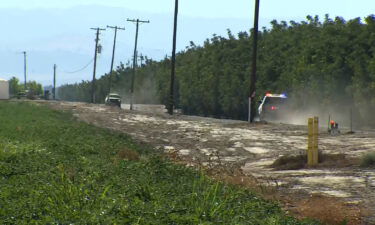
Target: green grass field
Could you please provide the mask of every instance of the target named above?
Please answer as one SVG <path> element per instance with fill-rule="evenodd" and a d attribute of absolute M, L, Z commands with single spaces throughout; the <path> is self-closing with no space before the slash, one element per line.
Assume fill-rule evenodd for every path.
<path fill-rule="evenodd" d="M 263 200 L 255 194 L 245 189 L 216 182 L 197 171 L 172 163 L 148 147 L 137 145 L 126 135 L 95 127 L 75 120 L 70 114 L 54 111 L 44 107 L 22 102 L 0 102 L 0 224 L 258 224 L 316 224 L 316 222 L 302 222 L 285 215 L 277 204 Z"/>

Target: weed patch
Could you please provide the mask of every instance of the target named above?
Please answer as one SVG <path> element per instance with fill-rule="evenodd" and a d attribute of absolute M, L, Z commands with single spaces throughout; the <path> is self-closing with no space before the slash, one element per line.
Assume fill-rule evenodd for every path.
<path fill-rule="evenodd" d="M 122 159 L 133 161 L 137 161 L 141 159 L 140 158 L 139 153 L 136 152 L 129 149 L 124 149 L 118 152 L 118 156 L 121 160 Z"/>
<path fill-rule="evenodd" d="M 362 157 L 361 162 L 361 166 L 364 167 L 375 167 L 375 152 L 371 152 L 366 154 Z"/>

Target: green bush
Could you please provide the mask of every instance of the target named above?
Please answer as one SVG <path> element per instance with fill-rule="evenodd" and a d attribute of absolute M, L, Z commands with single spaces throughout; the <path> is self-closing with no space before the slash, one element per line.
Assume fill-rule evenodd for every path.
<path fill-rule="evenodd" d="M 362 157 L 361 163 L 361 166 L 364 167 L 375 167 L 375 152 L 371 152 L 366 154 Z"/>

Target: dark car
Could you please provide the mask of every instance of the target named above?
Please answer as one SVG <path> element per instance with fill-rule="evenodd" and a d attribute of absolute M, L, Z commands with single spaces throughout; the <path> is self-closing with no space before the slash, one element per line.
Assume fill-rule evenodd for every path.
<path fill-rule="evenodd" d="M 121 108 L 121 96 L 115 93 L 110 93 L 105 99 L 105 103 L 106 105 L 117 106 Z"/>
<path fill-rule="evenodd" d="M 282 119 L 286 112 L 287 106 L 287 96 L 284 94 L 275 94 L 267 93 L 264 97 L 260 103 L 258 110 L 259 117 L 261 121 L 270 120 L 278 120 Z"/>

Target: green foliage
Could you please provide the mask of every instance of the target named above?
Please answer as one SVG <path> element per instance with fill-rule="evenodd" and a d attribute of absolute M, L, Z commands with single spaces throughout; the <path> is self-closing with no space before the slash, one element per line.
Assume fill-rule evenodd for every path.
<path fill-rule="evenodd" d="M 0 224 L 7 224 L 286 224 L 316 224 L 316 222 L 304 222 L 285 216 L 277 204 L 263 200 L 247 190 L 218 183 L 191 169 L 172 163 L 154 152 L 132 142 L 128 136 L 92 126 L 75 120 L 72 116 L 29 103 L 19 102 L 0 102 L 0 162 Z M 123 148 L 137 152 L 140 156 L 127 161 Z"/>
<path fill-rule="evenodd" d="M 14 77 L 12 77 L 9 81 L 9 88 L 10 94 L 11 96 L 15 96 L 21 91 L 25 91 L 25 88 L 24 83 L 21 84 L 18 78 Z M 37 81 L 30 81 L 26 83 L 26 89 L 31 93 L 34 95 L 42 95 L 43 93 L 43 88 L 41 84 L 36 82 Z"/>
<path fill-rule="evenodd" d="M 9 81 L 9 94 L 12 96 L 14 96 L 18 94 L 21 89 L 19 82 L 19 79 L 15 77 L 12 77 Z"/>
<path fill-rule="evenodd" d="M 159 65 L 146 57 L 144 64 L 138 67 L 136 72 L 134 92 L 134 102 L 141 104 L 147 104 L 159 102 L 156 84 L 156 75 L 158 72 L 156 66 Z M 131 78 L 133 74 L 133 70 L 129 67 L 129 63 L 126 68 L 122 63 L 116 70 L 112 72 L 111 79 L 112 81 L 111 92 L 119 93 L 122 98 L 122 102 L 130 102 L 130 90 Z M 63 85 L 58 90 L 58 95 L 60 99 L 70 101 L 90 102 L 91 100 L 92 83 L 88 81 L 83 81 L 79 83 Z M 96 91 L 95 95 L 96 103 L 104 103 L 105 98 L 109 91 L 109 74 L 106 74 L 96 81 Z"/>
<path fill-rule="evenodd" d="M 364 19 L 364 23 L 358 18 L 347 21 L 340 17 L 332 19 L 327 14 L 322 22 L 318 17 L 307 16 L 306 21 L 297 22 L 271 21 L 271 29 L 264 29 L 259 32 L 259 52 L 257 92 L 258 97 L 262 97 L 267 90 L 278 93 L 287 92 L 291 97 L 296 108 L 307 107 L 307 103 L 327 110 L 346 111 L 350 108 L 355 108 L 354 117 L 362 119 L 362 123 L 368 123 L 375 108 L 375 16 L 371 15 Z M 252 36 L 246 32 L 242 32 L 235 36 L 228 29 L 228 37 L 214 36 L 204 42 L 203 46 L 197 46 L 192 42 L 185 50 L 177 54 L 176 101 L 177 107 L 182 108 L 184 113 L 190 114 L 238 119 L 246 119 L 250 79 L 250 67 L 252 47 Z M 156 89 L 152 94 L 157 93 L 161 103 L 167 104 L 169 92 L 170 58 L 166 58 L 158 63 L 148 59 L 144 66 L 137 68 L 136 90 L 146 90 L 141 82 L 150 81 Z M 128 93 L 131 69 L 122 65 L 116 72 L 115 89 Z M 78 84 L 60 89 L 63 95 L 65 100 L 88 100 L 81 97 L 79 91 L 86 90 L 81 87 L 84 83 Z M 108 78 L 102 77 L 103 81 Z M 140 94 L 136 92 L 135 96 Z"/>
<path fill-rule="evenodd" d="M 43 94 L 43 88 L 41 84 L 36 82 L 37 81 L 30 81 L 26 83 L 26 86 L 27 90 L 35 95 L 38 95 L 39 96 Z"/>
<path fill-rule="evenodd" d="M 361 163 L 361 166 L 364 167 L 375 167 L 375 152 L 371 152 L 366 154 L 362 157 Z"/>

